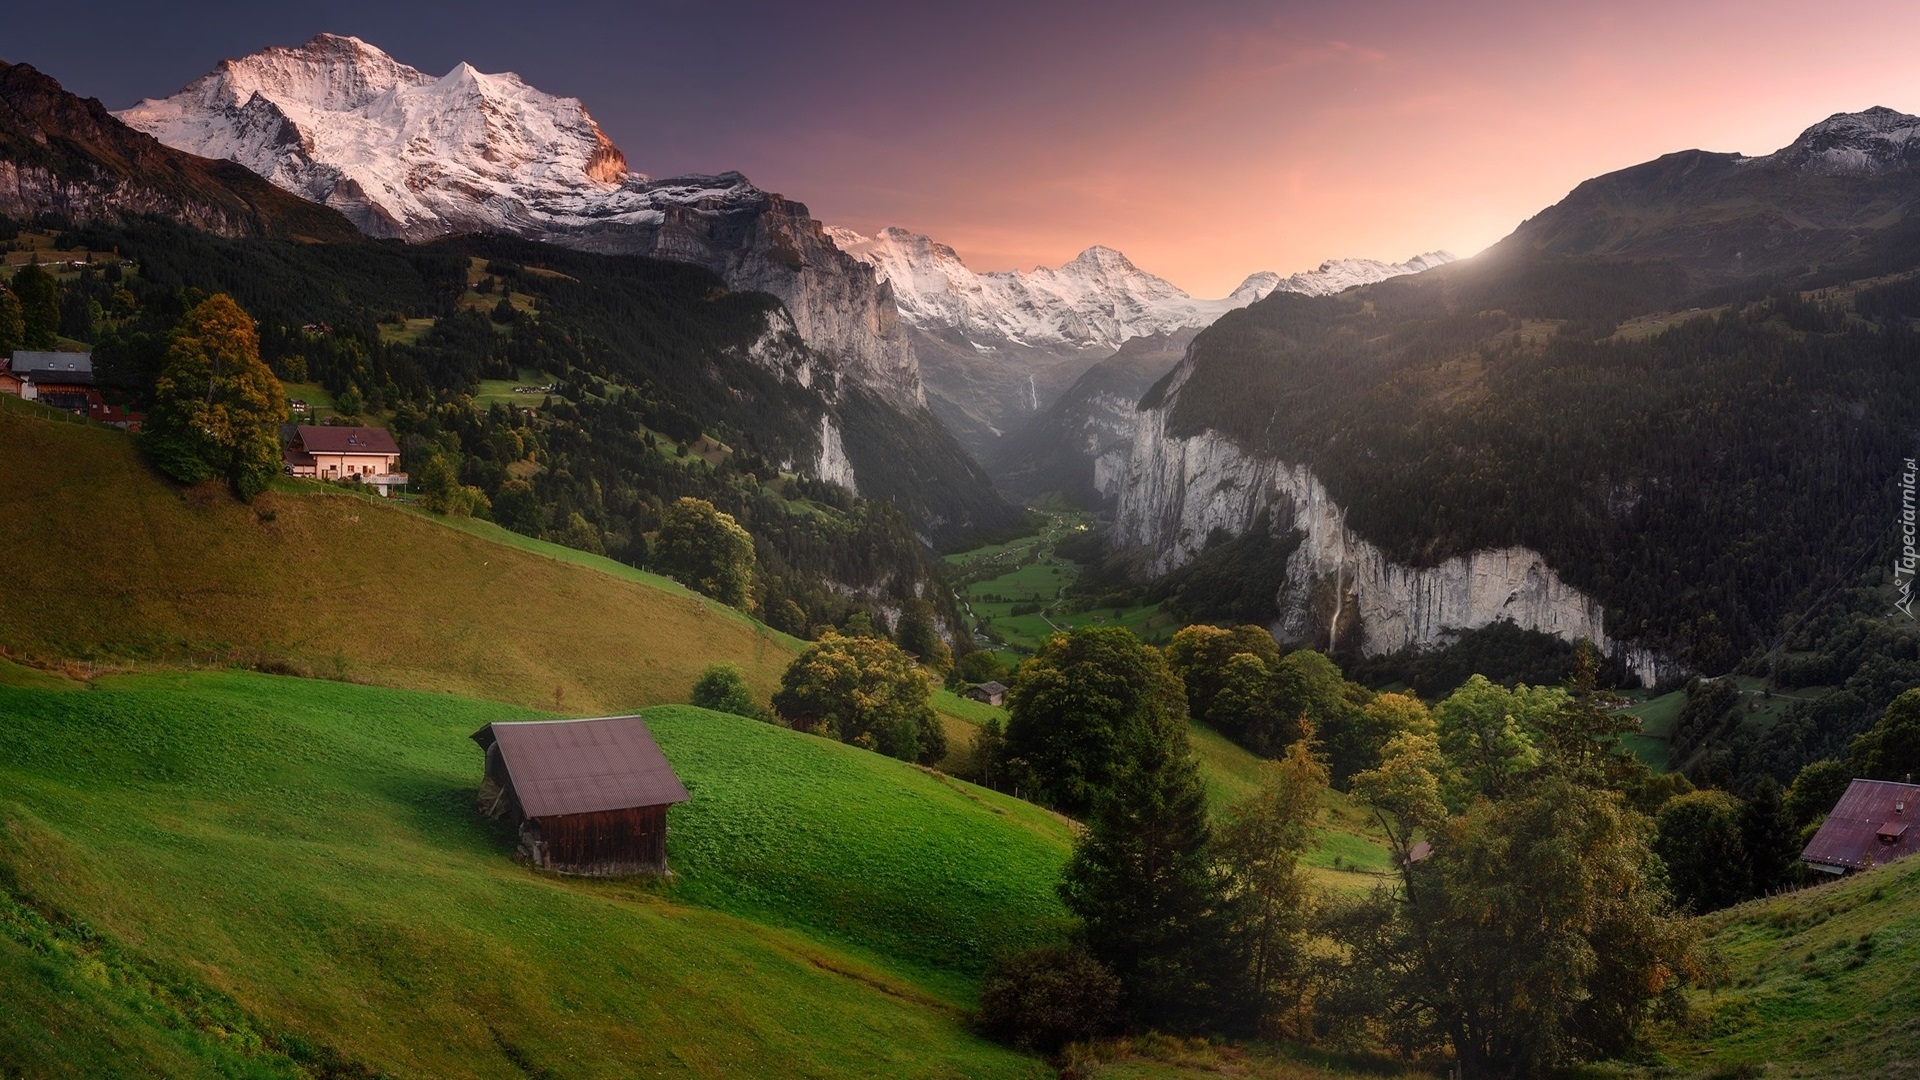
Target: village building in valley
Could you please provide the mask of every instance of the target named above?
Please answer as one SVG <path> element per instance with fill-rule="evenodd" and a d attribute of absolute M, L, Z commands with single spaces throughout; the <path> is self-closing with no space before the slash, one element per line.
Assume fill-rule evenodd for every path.
<path fill-rule="evenodd" d="M 392 436 L 385 428 L 301 425 L 296 427 L 284 453 L 285 470 L 292 476 L 331 480 L 350 480 L 374 486 L 383 496 L 395 488 L 404 488 L 410 478 L 399 470 L 400 449 Z"/>
<path fill-rule="evenodd" d="M 517 828 L 517 856 L 540 868 L 571 875 L 604 876 L 669 873 L 666 860 L 667 810 L 690 797 L 639 715 L 577 720 L 491 723 L 471 736 L 486 754 L 479 798 L 481 811 L 492 817 L 506 816 Z"/>
<path fill-rule="evenodd" d="M 1920 818 L 1920 785 L 1888 781 L 1854 779 L 1800 856 L 1813 869 L 1837 875 L 1863 870 L 1920 852 L 1920 827 L 1916 827 L 1916 818 Z"/>

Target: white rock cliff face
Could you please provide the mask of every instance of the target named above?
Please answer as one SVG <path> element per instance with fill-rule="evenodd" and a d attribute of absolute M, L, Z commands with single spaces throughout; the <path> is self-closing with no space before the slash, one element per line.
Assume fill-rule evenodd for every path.
<path fill-rule="evenodd" d="M 1446 644 L 1452 634 L 1504 621 L 1570 641 L 1588 639 L 1609 656 L 1618 656 L 1647 686 L 1678 669 L 1668 660 L 1608 637 L 1602 605 L 1562 580 L 1539 553 L 1520 547 L 1482 550 L 1425 568 L 1397 564 L 1346 525 L 1345 513 L 1308 467 L 1250 455 L 1212 430 L 1188 439 L 1166 433 L 1167 408 L 1137 412 L 1131 451 L 1123 467 L 1108 461 L 1095 475 L 1118 500 L 1116 541 L 1149 549 L 1155 574 L 1171 570 L 1198 554 L 1213 529 L 1242 534 L 1263 510 L 1271 509 L 1275 529 L 1297 528 L 1304 537 L 1288 563 L 1273 630 L 1279 638 L 1323 649 L 1357 625 L 1361 650 L 1368 656 Z"/>

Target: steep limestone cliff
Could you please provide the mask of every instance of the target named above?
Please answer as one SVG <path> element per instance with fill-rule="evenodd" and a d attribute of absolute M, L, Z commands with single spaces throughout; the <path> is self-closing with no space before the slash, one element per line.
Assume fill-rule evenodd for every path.
<path fill-rule="evenodd" d="M 1274 529 L 1298 529 L 1303 539 L 1288 562 L 1273 629 L 1279 638 L 1325 649 L 1332 640 L 1355 641 L 1366 656 L 1445 644 L 1453 634 L 1504 621 L 1570 641 L 1587 638 L 1649 685 L 1677 669 L 1670 661 L 1609 637 L 1602 605 L 1562 580 L 1537 552 L 1521 547 L 1481 550 L 1425 568 L 1398 564 L 1347 526 L 1345 513 L 1307 466 L 1249 455 L 1216 431 L 1181 439 L 1166 432 L 1167 407 L 1136 412 L 1131 447 L 1123 468 L 1097 469 L 1096 479 L 1117 502 L 1116 542 L 1147 548 L 1154 573 L 1168 572 L 1199 553 L 1215 529 L 1237 534 L 1249 528 L 1263 510 L 1270 510 Z"/>

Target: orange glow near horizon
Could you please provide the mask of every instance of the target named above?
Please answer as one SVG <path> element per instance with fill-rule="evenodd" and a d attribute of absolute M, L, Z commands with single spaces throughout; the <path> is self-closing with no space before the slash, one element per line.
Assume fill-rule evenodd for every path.
<path fill-rule="evenodd" d="M 821 123 L 796 126 L 793 143 L 764 148 L 754 180 L 806 202 L 820 219 L 866 232 L 897 224 L 950 244 L 977 271 L 1060 264 L 1091 244 L 1107 244 L 1198 296 L 1223 296 L 1253 270 L 1298 271 L 1335 256 L 1399 260 L 1434 248 L 1471 256 L 1588 178 L 1687 148 L 1768 154 L 1831 113 L 1880 105 L 1920 113 L 1920 67 L 1912 60 L 1920 7 L 1834 3 L 1821 7 L 1763 2 L 1555 7 L 1479 3 L 1471 14 L 1412 8 L 1368 26 L 1319 15 L 1278 17 L 1169 48 L 1158 68 L 1125 73 L 1082 94 L 1049 94 L 1021 103 L 1017 89 L 985 108 L 933 111 L 923 126 L 885 130 Z"/>

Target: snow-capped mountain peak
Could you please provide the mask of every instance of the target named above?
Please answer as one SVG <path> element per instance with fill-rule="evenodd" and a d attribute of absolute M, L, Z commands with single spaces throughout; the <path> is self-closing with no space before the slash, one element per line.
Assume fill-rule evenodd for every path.
<path fill-rule="evenodd" d="M 580 203 L 642 178 L 629 173 L 625 157 L 575 99 L 545 94 L 510 73 L 486 74 L 463 62 L 438 78 L 406 65 L 356 37 L 322 34 L 297 47 L 276 47 L 222 64 L 169 98 L 146 100 L 119 114 L 120 119 L 178 149 L 209 157 L 234 159 L 292 192 L 340 208 L 370 232 L 418 239 L 455 231 L 514 230 L 516 219 L 577 212 Z"/>
<path fill-rule="evenodd" d="M 1166 280 L 1141 269 L 1114 247 L 1092 246 L 1058 268 L 977 273 L 966 267 L 953 248 L 907 230 L 890 226 L 871 237 L 830 225 L 827 234 L 843 251 L 871 265 L 890 284 L 904 320 L 926 333 L 959 332 L 979 351 L 990 352 L 1009 347 L 1060 349 L 1116 348 L 1127 339 L 1207 325 L 1227 311 L 1250 304 L 1276 290 L 1322 295 L 1453 261 L 1446 252 L 1431 252 L 1398 265 L 1372 260 L 1329 260 L 1316 270 L 1284 277 L 1271 271 L 1255 272 L 1227 297 L 1216 300 L 1195 298 Z"/>
<path fill-rule="evenodd" d="M 1877 172 L 1920 165 L 1920 118 L 1878 105 L 1858 113 L 1838 113 L 1809 127 L 1790 145 L 1762 158 L 1746 159 L 1749 163 L 1770 162 L 1819 173 L 1850 173 Z"/>

